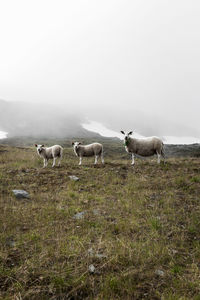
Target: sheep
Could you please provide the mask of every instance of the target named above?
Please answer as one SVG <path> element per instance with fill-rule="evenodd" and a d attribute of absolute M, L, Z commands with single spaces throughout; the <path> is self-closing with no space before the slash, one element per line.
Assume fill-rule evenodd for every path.
<path fill-rule="evenodd" d="M 125 148 L 128 153 L 132 153 L 132 165 L 134 165 L 134 154 L 136 154 L 145 157 L 151 156 L 155 154 L 157 154 L 157 161 L 159 165 L 160 160 L 161 154 L 163 158 L 165 158 L 164 153 L 164 145 L 161 139 L 157 137 L 153 136 L 154 137 L 140 138 L 141 139 L 131 138 L 130 136 L 134 132 L 130 131 L 129 133 L 124 133 L 126 132 L 122 131 L 121 132 L 124 136 L 125 134 L 124 141 Z"/>
<path fill-rule="evenodd" d="M 44 159 L 44 164 L 43 168 L 47 167 L 49 158 L 50 159 L 54 159 L 53 160 L 52 168 L 53 167 L 55 166 L 56 158 L 59 158 L 58 166 L 62 165 L 61 164 L 61 161 L 63 152 L 63 148 L 59 145 L 55 145 L 51 147 L 44 147 L 44 145 L 39 145 L 35 144 L 35 146 L 37 149 L 37 151 L 38 155 Z"/>
<path fill-rule="evenodd" d="M 101 160 L 103 165 L 104 164 L 103 149 L 103 145 L 99 143 L 94 143 L 87 145 L 83 145 L 79 142 L 72 142 L 72 144 L 74 149 L 75 155 L 79 157 L 79 165 L 83 164 L 82 163 L 82 158 L 84 157 L 88 157 L 95 156 L 95 160 L 94 164 L 97 164 L 98 159 L 101 155 Z"/>

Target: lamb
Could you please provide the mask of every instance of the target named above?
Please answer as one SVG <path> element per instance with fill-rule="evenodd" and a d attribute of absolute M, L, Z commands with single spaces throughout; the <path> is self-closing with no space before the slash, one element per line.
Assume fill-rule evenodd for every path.
<path fill-rule="evenodd" d="M 161 139 L 155 136 L 151 137 L 137 139 L 135 138 L 131 138 L 130 135 L 132 135 L 132 131 L 128 133 L 126 133 L 123 131 L 120 132 L 124 135 L 125 135 L 124 140 L 125 148 L 128 153 L 132 153 L 132 165 L 134 165 L 134 154 L 136 154 L 145 157 L 151 156 L 155 154 L 157 154 L 157 161 L 159 165 L 160 160 L 161 154 L 163 158 L 165 158 L 164 153 L 164 145 Z"/>
<path fill-rule="evenodd" d="M 72 144 L 74 147 L 74 151 L 77 157 L 78 155 L 79 159 L 79 165 L 83 164 L 82 163 L 82 158 L 85 157 L 90 157 L 95 156 L 95 160 L 94 164 L 97 164 L 98 159 L 101 155 L 101 160 L 103 165 L 104 164 L 103 149 L 103 145 L 99 143 L 94 143 L 87 145 L 83 145 L 79 142 L 72 142 Z"/>
<path fill-rule="evenodd" d="M 43 168 L 47 167 L 49 158 L 50 159 L 54 159 L 53 160 L 52 168 L 53 167 L 55 166 L 56 158 L 59 158 L 58 166 L 62 165 L 61 164 L 61 161 L 63 152 L 63 148 L 59 145 L 55 145 L 51 147 L 44 147 L 44 145 L 39 145 L 35 144 L 35 146 L 37 149 L 37 151 L 38 155 L 44 159 L 44 164 Z"/>

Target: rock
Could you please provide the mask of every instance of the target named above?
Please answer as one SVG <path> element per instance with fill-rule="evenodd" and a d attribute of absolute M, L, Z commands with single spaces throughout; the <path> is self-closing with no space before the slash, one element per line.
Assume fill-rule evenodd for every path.
<path fill-rule="evenodd" d="M 78 212 L 80 213 L 75 214 L 73 218 L 76 219 L 83 219 L 85 214 L 84 210 L 83 212 Z"/>
<path fill-rule="evenodd" d="M 94 209 L 93 212 L 93 214 L 97 216 L 100 215 L 100 211 L 98 209 Z"/>
<path fill-rule="evenodd" d="M 90 273 L 94 273 L 95 272 L 95 268 L 93 264 L 89 265 L 88 269 Z"/>
<path fill-rule="evenodd" d="M 161 270 L 157 270 L 156 269 L 155 274 L 162 277 L 164 276 L 164 272 Z"/>
<path fill-rule="evenodd" d="M 78 181 L 79 179 L 77 176 L 73 175 L 69 176 L 70 179 L 74 181 Z"/>
<path fill-rule="evenodd" d="M 12 191 L 17 199 L 28 198 L 30 198 L 29 193 L 23 190 L 12 190 Z"/>
<path fill-rule="evenodd" d="M 13 237 L 9 237 L 7 238 L 6 239 L 6 246 L 13 247 L 15 247 L 16 243 L 17 242 L 15 242 Z"/>

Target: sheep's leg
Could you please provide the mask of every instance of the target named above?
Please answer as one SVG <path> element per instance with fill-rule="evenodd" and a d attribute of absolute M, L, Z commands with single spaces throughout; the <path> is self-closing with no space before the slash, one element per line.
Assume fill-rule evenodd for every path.
<path fill-rule="evenodd" d="M 102 152 L 101 157 L 102 164 L 104 164 L 104 159 L 103 154 Z"/>
<path fill-rule="evenodd" d="M 56 157 L 53 157 L 53 162 L 52 167 L 54 167 L 56 162 Z"/>
<path fill-rule="evenodd" d="M 94 164 L 97 164 L 98 160 L 98 155 L 95 155 L 95 160 Z"/>
<path fill-rule="evenodd" d="M 43 168 L 47 167 L 46 166 L 46 159 L 44 159 L 43 162 Z"/>
<path fill-rule="evenodd" d="M 79 164 L 80 166 L 82 163 L 82 157 L 80 157 Z"/>
<path fill-rule="evenodd" d="M 160 164 L 160 159 L 161 155 L 157 152 L 157 163 Z"/>
<path fill-rule="evenodd" d="M 132 161 L 131 165 L 134 165 L 135 161 L 134 160 L 134 154 L 132 152 Z"/>
<path fill-rule="evenodd" d="M 61 166 L 62 154 L 62 149 L 59 157 L 58 166 Z"/>
<path fill-rule="evenodd" d="M 47 167 L 48 163 L 48 161 L 45 157 L 44 162 L 44 164 L 43 168 Z"/>
<path fill-rule="evenodd" d="M 62 157 L 60 157 L 58 162 L 58 166 L 61 166 L 61 161 Z"/>

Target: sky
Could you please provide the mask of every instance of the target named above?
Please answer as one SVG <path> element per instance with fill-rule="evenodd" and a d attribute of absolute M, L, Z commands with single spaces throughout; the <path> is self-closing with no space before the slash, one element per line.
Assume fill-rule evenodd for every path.
<path fill-rule="evenodd" d="M 91 119 L 93 115 L 100 117 L 106 113 L 118 115 L 121 119 L 128 112 L 134 115 L 139 111 L 167 122 L 187 126 L 196 130 L 200 130 L 200 120 L 199 116 L 200 106 L 200 91 L 199 87 L 200 77 L 200 2 L 195 0 L 191 1 L 179 0 L 129 0 L 103 0 L 99 1 L 93 0 L 88 1 L 80 0 L 68 1 L 34 0 L 14 1 L 8 0 L 0 2 L 0 99 L 11 101 L 18 101 L 44 103 L 49 103 L 67 111 L 74 111 L 85 114 Z"/>

